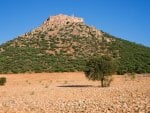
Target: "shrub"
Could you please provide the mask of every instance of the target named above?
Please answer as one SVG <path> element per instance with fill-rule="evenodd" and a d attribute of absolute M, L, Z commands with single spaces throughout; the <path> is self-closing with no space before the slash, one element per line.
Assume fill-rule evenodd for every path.
<path fill-rule="evenodd" d="M 1 77 L 0 80 L 0 85 L 5 85 L 6 81 L 6 78 L 5 77 Z"/>
<path fill-rule="evenodd" d="M 128 76 L 129 76 L 131 80 L 135 80 L 136 76 L 135 73 L 129 73 Z"/>
<path fill-rule="evenodd" d="M 90 59 L 87 63 L 84 71 L 85 72 L 85 76 L 90 80 L 96 81 L 95 80 L 101 81 L 101 85 L 102 87 L 109 86 L 111 81 L 108 81 L 107 76 L 108 76 L 112 75 L 115 71 L 116 67 L 114 62 L 113 62 L 111 58 L 102 56 L 103 57 L 98 57 Z"/>
<path fill-rule="evenodd" d="M 105 77 L 103 86 L 106 87 L 110 86 L 110 84 L 113 80 L 113 78 L 108 76 L 106 77 Z"/>

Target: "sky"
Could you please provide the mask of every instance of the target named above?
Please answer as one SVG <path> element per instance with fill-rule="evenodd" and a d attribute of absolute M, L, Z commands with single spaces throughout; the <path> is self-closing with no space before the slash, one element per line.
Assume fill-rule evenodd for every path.
<path fill-rule="evenodd" d="M 94 26 L 98 29 L 100 29 L 108 33 L 117 37 L 144 45 L 150 47 L 150 0 L 0 0 L 0 44 L 4 43 L 17 37 L 18 36 L 30 31 L 35 28 L 39 26 L 50 16 L 56 15 L 58 14 L 75 15 L 75 16 L 84 18 L 86 24 Z"/>

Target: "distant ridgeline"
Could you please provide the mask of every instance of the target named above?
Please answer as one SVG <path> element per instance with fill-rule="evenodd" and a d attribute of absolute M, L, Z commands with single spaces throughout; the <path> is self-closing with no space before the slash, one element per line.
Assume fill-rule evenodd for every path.
<path fill-rule="evenodd" d="M 49 17 L 42 25 L 35 29 L 30 32 L 26 33 L 25 34 L 5 43 L 0 46 L 0 73 L 16 73 L 37 72 L 35 73 L 42 72 L 64 72 L 83 71 L 86 61 L 90 58 L 94 56 L 98 56 L 105 55 L 109 56 L 116 60 L 118 65 L 117 74 L 132 73 L 150 73 L 150 48 L 131 42 L 121 39 L 115 37 L 93 27 L 85 24 L 83 19 L 77 17 L 64 15 L 60 14 L 55 16 Z"/>

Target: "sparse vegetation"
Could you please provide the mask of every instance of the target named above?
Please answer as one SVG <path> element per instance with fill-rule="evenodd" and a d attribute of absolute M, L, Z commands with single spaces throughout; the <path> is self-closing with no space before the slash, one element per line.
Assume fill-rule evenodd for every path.
<path fill-rule="evenodd" d="M 0 77 L 0 85 L 5 85 L 6 81 L 6 77 Z"/>
<path fill-rule="evenodd" d="M 129 73 L 128 76 L 129 76 L 131 80 L 135 80 L 136 76 L 135 73 Z"/>
<path fill-rule="evenodd" d="M 69 82 L 65 80 L 64 83 L 65 84 L 67 84 Z"/>

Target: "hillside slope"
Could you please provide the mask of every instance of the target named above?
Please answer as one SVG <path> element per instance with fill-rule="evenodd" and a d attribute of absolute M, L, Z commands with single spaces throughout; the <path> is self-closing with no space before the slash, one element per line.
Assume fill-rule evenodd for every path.
<path fill-rule="evenodd" d="M 63 15 L 56 15 L 58 16 L 53 16 L 49 18 L 40 26 L 34 30 L 16 38 L 15 39 L 5 43 L 0 46 L 0 73 L 13 73 L 36 72 L 46 72 L 79 71 L 83 71 L 86 61 L 90 57 L 94 56 L 107 55 L 116 59 L 117 59 L 119 65 L 118 68 L 118 73 L 121 74 L 128 72 L 135 72 L 139 73 L 150 72 L 150 48 L 117 38 L 110 35 L 104 32 L 93 27 L 89 26 L 85 24 L 83 19 L 71 16 Z"/>

